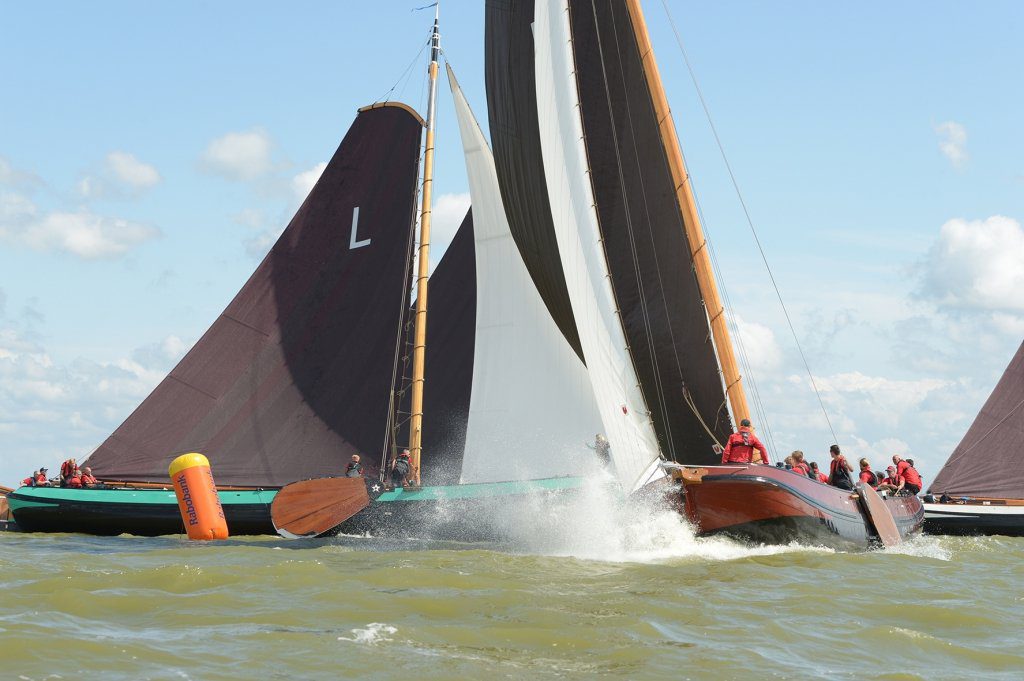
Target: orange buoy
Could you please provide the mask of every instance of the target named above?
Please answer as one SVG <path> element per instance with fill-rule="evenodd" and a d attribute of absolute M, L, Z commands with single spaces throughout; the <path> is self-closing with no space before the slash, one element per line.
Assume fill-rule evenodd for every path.
<path fill-rule="evenodd" d="M 227 539 L 229 535 L 224 513 L 219 499 L 208 459 L 200 453 L 187 453 L 178 457 L 170 464 L 169 472 L 176 494 L 182 519 L 190 539 L 199 540 Z"/>

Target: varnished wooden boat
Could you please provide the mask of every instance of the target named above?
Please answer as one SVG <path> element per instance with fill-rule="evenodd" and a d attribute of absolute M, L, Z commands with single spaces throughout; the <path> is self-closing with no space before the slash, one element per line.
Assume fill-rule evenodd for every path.
<path fill-rule="evenodd" d="M 880 497 L 869 488 L 851 492 L 818 482 L 793 471 L 762 465 L 741 465 L 685 469 L 681 477 L 683 482 L 685 515 L 696 527 L 700 535 L 723 535 L 751 542 L 766 544 L 806 543 L 841 549 L 863 549 L 885 543 L 883 525 L 893 523 L 900 539 L 921 532 L 924 520 L 924 510 L 919 499 L 912 496 Z M 873 499 L 881 500 L 880 507 Z"/>

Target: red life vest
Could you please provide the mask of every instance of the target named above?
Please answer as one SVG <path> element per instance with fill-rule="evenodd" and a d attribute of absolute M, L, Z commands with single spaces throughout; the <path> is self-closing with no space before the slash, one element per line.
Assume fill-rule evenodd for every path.
<path fill-rule="evenodd" d="M 89 474 L 83 474 L 80 479 L 83 485 L 92 484 L 97 484 L 97 479 L 93 476 Z"/>
<path fill-rule="evenodd" d="M 865 483 L 873 487 L 877 484 L 877 479 L 873 472 L 869 470 L 862 470 L 860 473 L 860 480 Z"/>
<path fill-rule="evenodd" d="M 36 483 L 45 485 L 48 481 L 46 475 L 44 474 L 38 474 L 36 477 Z"/>
<path fill-rule="evenodd" d="M 921 489 L 922 485 L 922 481 L 919 474 L 914 467 L 907 464 L 906 468 L 902 472 L 903 477 L 908 485 L 914 485 Z"/>
<path fill-rule="evenodd" d="M 73 476 L 74 470 L 74 465 L 70 459 L 63 462 L 61 466 L 61 479 L 67 479 Z"/>
<path fill-rule="evenodd" d="M 828 476 L 823 473 L 819 471 L 817 475 L 817 478 L 819 482 L 827 484 L 828 482 Z"/>
<path fill-rule="evenodd" d="M 21 484 L 24 486 L 32 485 L 31 484 L 33 480 L 33 477 L 28 477 L 23 480 Z"/>
<path fill-rule="evenodd" d="M 722 463 L 750 463 L 753 459 L 753 452 L 756 448 L 761 454 L 762 462 L 767 463 L 767 449 L 751 431 L 749 427 L 741 426 L 738 431 L 730 436 L 723 452 Z"/>
<path fill-rule="evenodd" d="M 810 467 L 805 463 L 802 462 L 794 464 L 793 469 L 795 471 L 797 471 L 806 476 L 810 476 Z"/>
<path fill-rule="evenodd" d="M 81 478 L 77 476 L 73 476 L 67 479 L 67 486 L 71 488 L 82 488 L 82 483 Z"/>

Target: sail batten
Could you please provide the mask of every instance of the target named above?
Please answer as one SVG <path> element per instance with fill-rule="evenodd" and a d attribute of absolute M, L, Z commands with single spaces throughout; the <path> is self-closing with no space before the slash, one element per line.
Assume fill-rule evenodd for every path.
<path fill-rule="evenodd" d="M 508 224 L 490 148 L 449 65 L 448 73 L 461 135 L 474 214 L 477 293 L 477 310 L 472 389 L 461 483 L 478 483 L 569 476 L 595 463 L 584 445 L 602 429 L 585 367 L 557 327 L 528 273 Z"/>

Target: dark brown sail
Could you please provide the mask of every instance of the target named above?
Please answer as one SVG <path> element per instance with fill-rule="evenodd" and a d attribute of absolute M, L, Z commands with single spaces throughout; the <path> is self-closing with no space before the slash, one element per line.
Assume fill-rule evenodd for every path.
<path fill-rule="evenodd" d="M 929 490 L 933 494 L 1014 499 L 1024 499 L 1024 469 L 1021 465 L 1020 445 L 1024 440 L 1024 342 L 1022 344 L 964 437 L 937 475 Z"/>
<path fill-rule="evenodd" d="M 584 359 L 565 282 L 552 220 L 538 129 L 533 34 L 534 0 L 488 0 L 486 6 L 485 41 L 485 68 L 490 137 L 503 202 L 511 231 L 532 279 L 555 322 L 577 355 Z"/>
<path fill-rule="evenodd" d="M 388 408 L 397 343 L 406 302 L 422 120 L 405 106 L 391 104 L 362 109 L 323 174 L 279 240 L 229 306 L 179 364 L 88 460 L 97 477 L 137 481 L 166 481 L 168 462 L 181 452 L 198 451 L 208 456 L 219 485 L 279 486 L 302 478 L 341 474 L 351 454 L 360 452 L 371 476 L 387 439 Z"/>
<path fill-rule="evenodd" d="M 689 463 L 716 463 L 708 430 L 723 444 L 732 429 L 701 294 L 694 274 L 682 218 L 628 9 L 624 0 L 570 0 L 571 27 L 587 154 L 608 265 L 632 357 L 663 453 L 671 458 Z"/>

